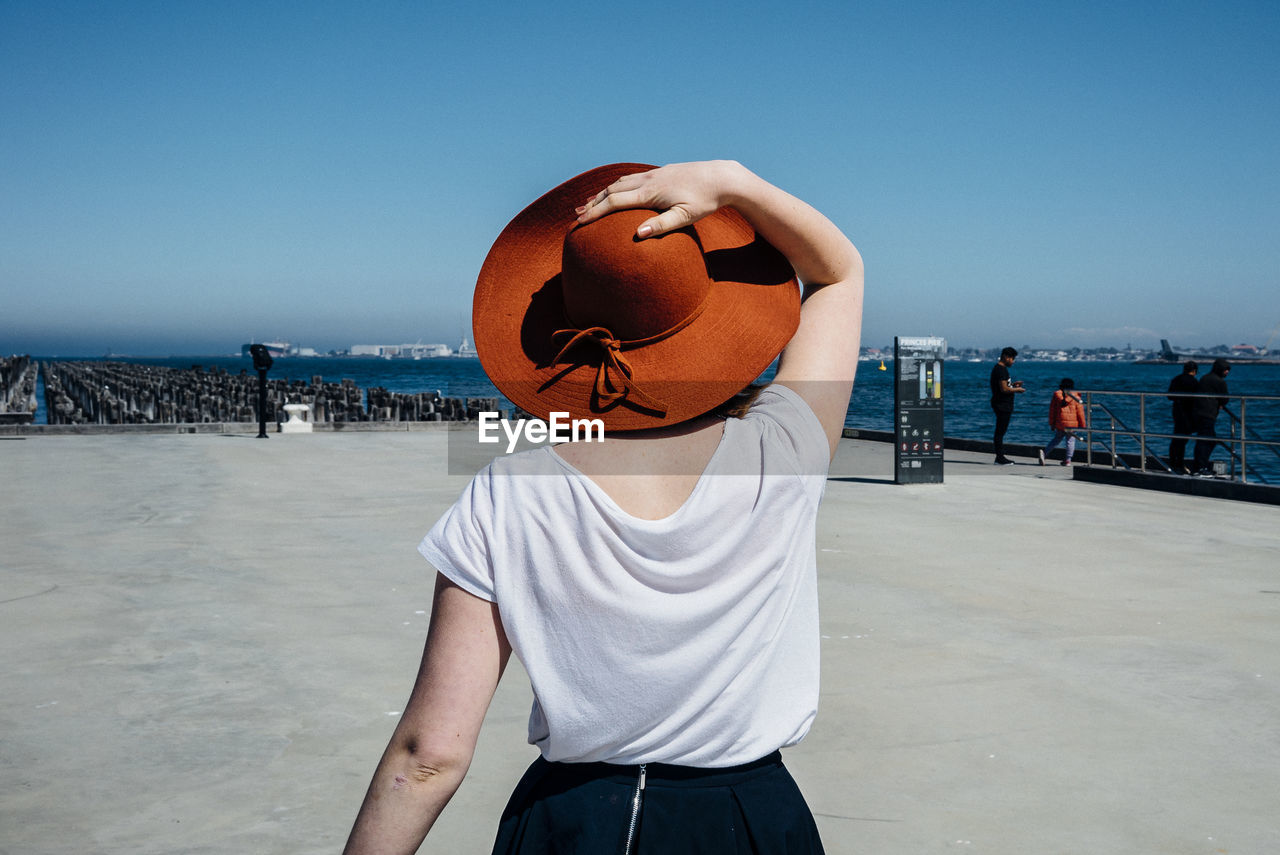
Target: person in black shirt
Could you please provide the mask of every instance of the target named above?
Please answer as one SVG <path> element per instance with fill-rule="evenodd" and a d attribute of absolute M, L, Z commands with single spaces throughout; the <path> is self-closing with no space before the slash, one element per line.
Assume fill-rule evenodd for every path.
<path fill-rule="evenodd" d="M 1202 397 L 1194 398 L 1194 418 L 1196 433 L 1199 437 L 1194 448 L 1194 474 L 1211 475 L 1210 456 L 1216 444 L 1215 422 L 1220 411 L 1228 402 L 1228 388 L 1225 378 L 1232 368 L 1226 359 L 1219 358 L 1214 361 L 1211 371 L 1199 379 L 1198 392 L 1202 395 L 1210 395 L 1215 397 Z"/>
<path fill-rule="evenodd" d="M 1003 452 L 1003 438 L 1007 430 L 1013 411 L 1016 394 L 1025 392 L 1022 381 L 1011 381 L 1008 369 L 1016 360 L 1017 350 L 1011 347 L 1006 347 L 1002 350 L 1000 358 L 992 370 L 990 375 L 991 399 L 991 406 L 995 414 L 996 420 L 993 442 L 995 455 L 995 464 L 1000 465 L 1012 465 L 1013 461 L 1006 458 Z"/>
<path fill-rule="evenodd" d="M 1174 474 L 1190 474 L 1185 465 L 1185 449 L 1189 440 L 1187 435 L 1195 433 L 1194 411 L 1195 399 L 1183 395 L 1197 393 L 1199 385 L 1197 379 L 1198 363 L 1190 360 L 1183 364 L 1183 372 L 1172 379 L 1168 387 L 1169 399 L 1172 403 L 1173 433 L 1181 436 L 1171 439 L 1169 449 L 1168 460 L 1170 468 Z"/>

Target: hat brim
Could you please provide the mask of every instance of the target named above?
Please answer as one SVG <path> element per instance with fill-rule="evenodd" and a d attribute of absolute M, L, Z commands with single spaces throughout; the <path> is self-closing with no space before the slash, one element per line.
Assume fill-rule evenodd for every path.
<path fill-rule="evenodd" d="M 576 207 L 620 177 L 653 169 L 648 165 L 625 163 L 599 167 L 569 180 L 534 201 L 510 222 L 494 243 L 479 274 L 473 301 L 473 332 L 479 358 L 491 382 L 513 403 L 536 417 L 548 419 L 554 411 L 576 418 L 600 419 L 608 431 L 630 431 L 676 424 L 711 411 L 757 378 L 779 354 L 799 325 L 800 294 L 794 272 L 783 255 L 762 239 L 738 213 L 725 207 L 695 223 L 712 283 L 704 309 L 691 323 L 668 337 L 625 352 L 636 386 L 664 405 L 661 412 L 625 398 L 605 406 L 595 397 L 596 363 L 552 363 L 560 348 L 552 334 L 569 327 L 559 283 L 564 238 L 576 224 Z"/>

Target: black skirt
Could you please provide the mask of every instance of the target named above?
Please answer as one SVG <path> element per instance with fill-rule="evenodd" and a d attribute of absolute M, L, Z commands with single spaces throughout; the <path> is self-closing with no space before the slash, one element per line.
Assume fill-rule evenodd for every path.
<path fill-rule="evenodd" d="M 539 758 L 531 765 L 515 789 L 501 819 L 493 855 L 624 855 L 682 855 L 688 853 L 755 853 L 759 855 L 819 855 L 823 850 L 814 819 L 799 790 L 777 752 L 752 763 L 724 769 L 703 769 L 662 764 L 646 764 L 641 784 L 641 767 L 598 763 L 551 763 Z"/>

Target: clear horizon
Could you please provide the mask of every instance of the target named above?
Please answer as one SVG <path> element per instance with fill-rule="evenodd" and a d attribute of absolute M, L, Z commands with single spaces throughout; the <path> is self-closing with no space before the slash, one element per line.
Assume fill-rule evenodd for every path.
<path fill-rule="evenodd" d="M 232 349 L 208 351 L 168 352 L 142 350 L 129 352 L 107 351 L 101 354 L 71 350 L 63 352 L 45 352 L 23 351 L 10 353 L 0 350 L 0 356 L 25 355 L 33 358 L 90 360 L 112 358 L 162 359 L 209 358 L 241 358 L 240 347 Z M 1044 345 L 1024 342 L 1004 343 L 993 345 L 971 345 L 953 344 L 948 340 L 948 348 L 954 350 L 998 350 L 1005 346 L 1015 346 L 1019 351 L 1021 360 L 1036 351 L 1069 351 L 1075 349 L 1092 352 L 1108 349 L 1127 351 L 1126 345 L 1086 347 L 1077 345 Z M 1230 348 L 1239 345 L 1263 347 L 1265 343 L 1253 342 L 1220 342 L 1212 344 L 1190 344 L 1171 341 L 1171 346 L 1178 351 L 1210 351 L 1222 347 Z M 355 358 L 382 359 L 374 355 L 351 356 L 341 355 L 349 346 L 318 351 L 315 356 L 292 356 L 283 358 L 304 360 L 314 358 Z M 864 336 L 861 347 L 892 351 L 893 339 L 883 344 L 868 342 Z M 362 342 L 358 344 L 404 345 L 414 342 Z M 1153 347 L 1133 346 L 1132 351 L 1159 351 L 1160 345 Z M 304 343 L 290 342 L 295 345 L 308 346 Z M 331 352 L 340 354 L 336 357 L 330 357 Z M 1269 353 L 1277 351 L 1274 345 Z M 433 344 L 438 342 L 421 342 L 425 344 Z"/>
<path fill-rule="evenodd" d="M 1280 5 L 1266 2 L 1133 4 L 1012 2 L 657 3 L 643 11 L 574 2 L 553 7 L 233 0 L 210 5 L 17 0 L 0 4 L 0 353 L 212 354 L 274 336 L 324 351 L 370 342 L 456 341 L 469 332 L 471 288 L 491 241 L 514 214 L 547 189 L 599 163 L 731 157 L 819 208 L 850 235 L 867 260 L 865 342 L 890 342 L 895 334 L 945 336 L 954 346 L 1137 347 L 1266 344 L 1280 323 L 1280 173 L 1273 161 L 1280 148 Z"/>

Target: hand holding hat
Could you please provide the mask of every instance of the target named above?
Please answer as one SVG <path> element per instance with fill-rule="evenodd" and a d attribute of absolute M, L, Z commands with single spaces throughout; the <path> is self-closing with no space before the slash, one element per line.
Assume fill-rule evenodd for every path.
<path fill-rule="evenodd" d="M 758 235 L 746 219 L 725 204 L 738 177 L 751 175 L 735 163 L 680 164 L 659 169 L 639 164 L 615 164 L 591 170 L 546 193 L 514 218 L 494 243 L 479 275 L 473 303 L 474 338 L 481 361 L 492 382 L 515 404 L 541 418 L 558 411 L 577 417 L 599 418 L 610 431 L 638 430 L 679 423 L 710 411 L 756 379 L 785 346 L 798 326 L 800 297 L 796 276 L 785 256 Z"/>
<path fill-rule="evenodd" d="M 739 165 L 731 161 L 706 162 L 674 164 L 641 173 L 625 175 L 600 191 L 577 210 L 579 225 L 586 224 L 615 211 L 627 209 L 647 209 L 661 213 L 642 222 L 635 232 L 638 238 L 656 237 L 690 225 L 724 207 L 732 205 L 734 194 L 731 190 L 743 177 L 744 173 Z"/>

